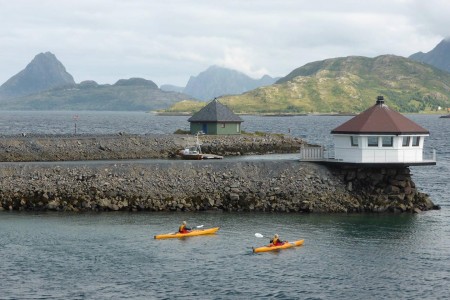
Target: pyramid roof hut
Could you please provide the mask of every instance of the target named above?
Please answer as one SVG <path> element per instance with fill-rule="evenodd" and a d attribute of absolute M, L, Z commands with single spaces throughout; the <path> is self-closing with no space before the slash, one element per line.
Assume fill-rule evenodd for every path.
<path fill-rule="evenodd" d="M 341 125 L 331 131 L 332 134 L 392 134 L 396 135 L 409 134 L 422 134 L 429 135 L 429 131 L 398 112 L 391 109 L 386 105 L 384 103 L 384 97 L 379 96 L 375 105 Z"/>
<path fill-rule="evenodd" d="M 234 113 L 226 106 L 222 104 L 216 99 L 214 99 L 199 111 L 189 118 L 190 126 L 190 133 L 195 134 L 201 131 L 205 134 L 216 135 L 224 135 L 241 134 L 241 124 L 243 121 L 239 116 Z"/>
<path fill-rule="evenodd" d="M 369 164 L 395 164 L 408 165 L 435 164 L 435 159 L 431 160 L 423 160 L 423 150 L 425 137 L 429 136 L 429 131 L 396 111 L 392 110 L 385 104 L 383 96 L 378 96 L 375 105 L 349 120 L 340 125 L 331 131 L 334 139 L 334 148 L 335 160 L 348 163 Z"/>

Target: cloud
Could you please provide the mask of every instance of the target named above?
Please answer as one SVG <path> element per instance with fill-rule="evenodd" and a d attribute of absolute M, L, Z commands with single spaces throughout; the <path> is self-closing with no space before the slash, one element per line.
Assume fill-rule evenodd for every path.
<path fill-rule="evenodd" d="M 240 71 L 250 76 L 250 77 L 259 78 L 264 75 L 268 74 L 268 70 L 264 68 L 258 68 L 252 58 L 256 55 L 255 50 L 246 49 L 238 47 L 226 47 L 224 50 L 224 54 L 223 58 L 218 60 L 217 65 L 236 70 Z"/>
<path fill-rule="evenodd" d="M 23 68 L 38 52 L 51 51 L 56 55 L 78 82 L 89 79 L 104 83 L 112 83 L 121 78 L 134 77 L 144 77 L 160 84 L 169 83 L 184 86 L 191 75 L 196 75 L 212 65 L 220 65 L 241 71 L 255 78 L 263 75 L 282 76 L 311 61 L 350 55 L 375 56 L 383 54 L 393 54 L 407 56 L 418 51 L 428 52 L 443 38 L 450 36 L 450 19 L 445 15 L 450 9 L 450 2 L 442 0 L 370 0 L 366 1 L 350 0 L 333 1 L 319 0 L 312 1 L 292 0 L 277 1 L 267 0 L 201 0 L 193 1 L 177 0 L 155 1 L 84 0 L 72 1 L 45 0 L 37 1 L 10 1 L 0 0 L 1 10 L 0 42 L 3 46 L 0 58 L 0 82 L 4 82 Z"/>

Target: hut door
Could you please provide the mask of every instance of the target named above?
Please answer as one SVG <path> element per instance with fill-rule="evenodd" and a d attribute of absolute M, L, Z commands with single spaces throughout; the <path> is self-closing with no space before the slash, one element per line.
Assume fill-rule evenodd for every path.
<path fill-rule="evenodd" d="M 205 134 L 209 133 L 207 131 L 207 125 L 208 124 L 204 123 L 202 125 L 202 130 L 204 134 Z"/>

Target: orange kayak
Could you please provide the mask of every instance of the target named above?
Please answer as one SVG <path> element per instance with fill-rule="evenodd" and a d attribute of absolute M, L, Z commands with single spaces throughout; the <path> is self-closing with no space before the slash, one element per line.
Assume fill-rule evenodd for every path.
<path fill-rule="evenodd" d="M 194 229 L 187 233 L 181 233 L 177 232 L 164 234 L 156 235 L 153 237 L 156 239 L 161 239 L 178 238 L 182 238 L 195 236 L 212 234 L 216 233 L 219 229 L 219 227 L 213 227 L 215 228 L 203 229 Z"/>
<path fill-rule="evenodd" d="M 253 252 L 256 253 L 273 251 L 278 250 L 286 249 L 303 245 L 304 241 L 303 239 L 301 240 L 300 240 L 292 242 L 286 242 L 282 245 L 276 246 L 271 245 L 255 248 L 253 248 Z"/>

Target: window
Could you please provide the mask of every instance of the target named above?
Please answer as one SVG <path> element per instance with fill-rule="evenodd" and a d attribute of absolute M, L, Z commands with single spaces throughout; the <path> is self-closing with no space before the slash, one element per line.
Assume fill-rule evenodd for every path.
<path fill-rule="evenodd" d="M 412 142 L 412 146 L 417 146 L 415 147 L 419 146 L 420 142 L 420 137 L 418 136 L 413 136 Z"/>
<path fill-rule="evenodd" d="M 410 143 L 410 137 L 408 136 L 403 136 L 402 146 L 405 147 L 409 147 Z"/>
<path fill-rule="evenodd" d="M 236 127 L 237 129 L 237 133 L 241 132 L 240 131 L 240 123 L 238 123 Z"/>
<path fill-rule="evenodd" d="M 221 128 L 225 128 L 225 123 L 221 123 Z"/>
<path fill-rule="evenodd" d="M 383 136 L 382 139 L 382 147 L 392 147 L 393 145 L 393 137 L 385 136 Z"/>
<path fill-rule="evenodd" d="M 358 137 L 356 136 L 352 136 L 350 137 L 351 141 L 351 146 L 358 147 Z"/>
<path fill-rule="evenodd" d="M 378 147 L 378 137 L 376 136 L 369 136 L 368 139 L 368 146 L 371 147 Z"/>

